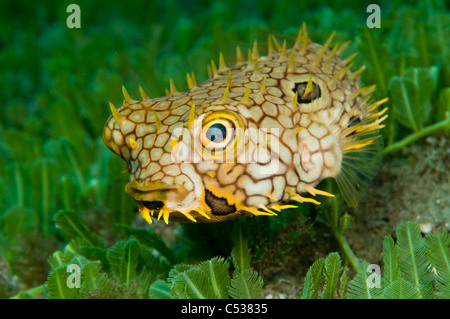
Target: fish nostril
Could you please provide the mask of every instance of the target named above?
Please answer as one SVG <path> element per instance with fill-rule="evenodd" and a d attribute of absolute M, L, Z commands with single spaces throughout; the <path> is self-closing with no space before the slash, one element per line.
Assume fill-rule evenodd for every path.
<path fill-rule="evenodd" d="M 164 205 L 165 204 L 161 201 L 142 201 L 143 205 L 150 210 L 157 210 L 161 209 Z"/>

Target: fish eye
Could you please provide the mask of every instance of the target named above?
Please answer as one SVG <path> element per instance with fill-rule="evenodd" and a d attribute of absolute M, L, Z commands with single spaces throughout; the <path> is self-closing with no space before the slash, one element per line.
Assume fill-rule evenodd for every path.
<path fill-rule="evenodd" d="M 312 91 L 305 95 L 304 93 L 307 87 L 308 83 L 307 80 L 306 82 L 302 82 L 296 83 L 294 89 L 292 89 L 293 92 L 298 94 L 297 102 L 307 104 L 305 103 L 310 103 L 314 100 L 321 97 L 321 90 L 319 85 L 313 82 L 312 83 Z"/>
<path fill-rule="evenodd" d="M 233 122 L 228 119 L 222 118 L 212 119 L 203 129 L 202 132 L 201 140 L 203 147 L 209 150 L 214 151 L 218 151 L 222 150 L 226 148 L 228 144 L 232 142 L 234 137 L 236 128 Z"/>
<path fill-rule="evenodd" d="M 212 125 L 211 125 L 206 132 L 206 138 L 215 143 L 220 143 L 224 141 L 226 139 L 227 135 L 227 130 L 225 126 L 221 123 L 216 123 Z"/>
<path fill-rule="evenodd" d="M 215 159 L 219 160 L 227 156 L 233 156 L 234 152 L 238 147 L 243 139 L 243 123 L 241 117 L 237 114 L 228 110 L 214 112 L 202 119 L 201 126 L 194 130 L 195 143 L 200 147 L 196 150 L 201 151 L 202 156 L 206 156 L 210 159 Z"/>

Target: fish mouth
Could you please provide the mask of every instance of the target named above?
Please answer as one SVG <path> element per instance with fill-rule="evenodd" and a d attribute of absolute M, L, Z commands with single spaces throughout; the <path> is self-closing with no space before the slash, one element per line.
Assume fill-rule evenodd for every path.
<path fill-rule="evenodd" d="M 150 210 L 158 210 L 162 208 L 167 201 L 174 202 L 180 202 L 187 196 L 188 192 L 183 185 L 168 185 L 160 181 L 153 181 L 149 183 L 141 183 L 133 179 L 132 181 L 128 183 L 125 187 L 126 192 L 138 202 L 142 203 L 142 205 L 146 207 Z"/>
<path fill-rule="evenodd" d="M 151 211 L 157 211 L 161 209 L 164 205 L 164 202 L 162 201 L 141 201 L 141 202 L 145 207 Z"/>

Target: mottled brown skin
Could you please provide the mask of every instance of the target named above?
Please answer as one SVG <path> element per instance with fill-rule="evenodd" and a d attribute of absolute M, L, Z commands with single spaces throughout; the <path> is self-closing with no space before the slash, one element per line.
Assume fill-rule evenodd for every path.
<path fill-rule="evenodd" d="M 252 215 L 273 215 L 293 200 L 298 202 L 317 201 L 298 195 L 308 192 L 314 195 L 332 195 L 313 188 L 324 178 L 337 176 L 341 171 L 345 154 L 361 151 L 376 138 L 366 138 L 367 134 L 376 133 L 383 119 L 377 119 L 383 112 L 375 113 L 377 105 L 366 104 L 374 87 L 360 89 L 358 77 L 361 72 L 351 73 L 349 64 L 338 57 L 338 46 L 328 49 L 332 36 L 324 46 L 311 42 L 306 35 L 306 30 L 301 30 L 295 46 L 288 50 L 270 39 L 268 56 L 259 56 L 256 45 L 245 62 L 238 50 L 237 63 L 231 67 L 226 67 L 222 59 L 218 69 L 213 65 L 213 77 L 198 86 L 189 76 L 191 88 L 185 92 L 176 92 L 173 86 L 171 95 L 154 99 L 132 100 L 125 91 L 126 100 L 115 116 L 111 116 L 106 123 L 103 134 L 105 144 L 128 163 L 130 171 L 130 182 L 125 189 L 136 201 L 143 217 L 151 223 L 150 216 L 181 222 L 215 222 Z M 201 152 L 209 149 L 205 146 L 217 145 L 207 138 L 209 132 L 217 132 L 217 128 L 208 130 L 208 123 L 245 129 L 243 134 L 236 133 L 224 149 L 226 155 L 233 151 L 225 164 L 217 160 L 218 153 L 200 156 Z M 268 134 L 261 129 L 273 129 Z"/>

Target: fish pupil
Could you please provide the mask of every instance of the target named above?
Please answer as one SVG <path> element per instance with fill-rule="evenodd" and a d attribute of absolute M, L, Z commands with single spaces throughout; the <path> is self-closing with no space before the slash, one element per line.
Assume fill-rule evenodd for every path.
<path fill-rule="evenodd" d="M 206 133 L 206 137 L 211 141 L 216 143 L 220 143 L 226 139 L 227 133 L 225 126 L 223 124 L 217 123 L 218 124 L 213 124 L 207 131 Z"/>

